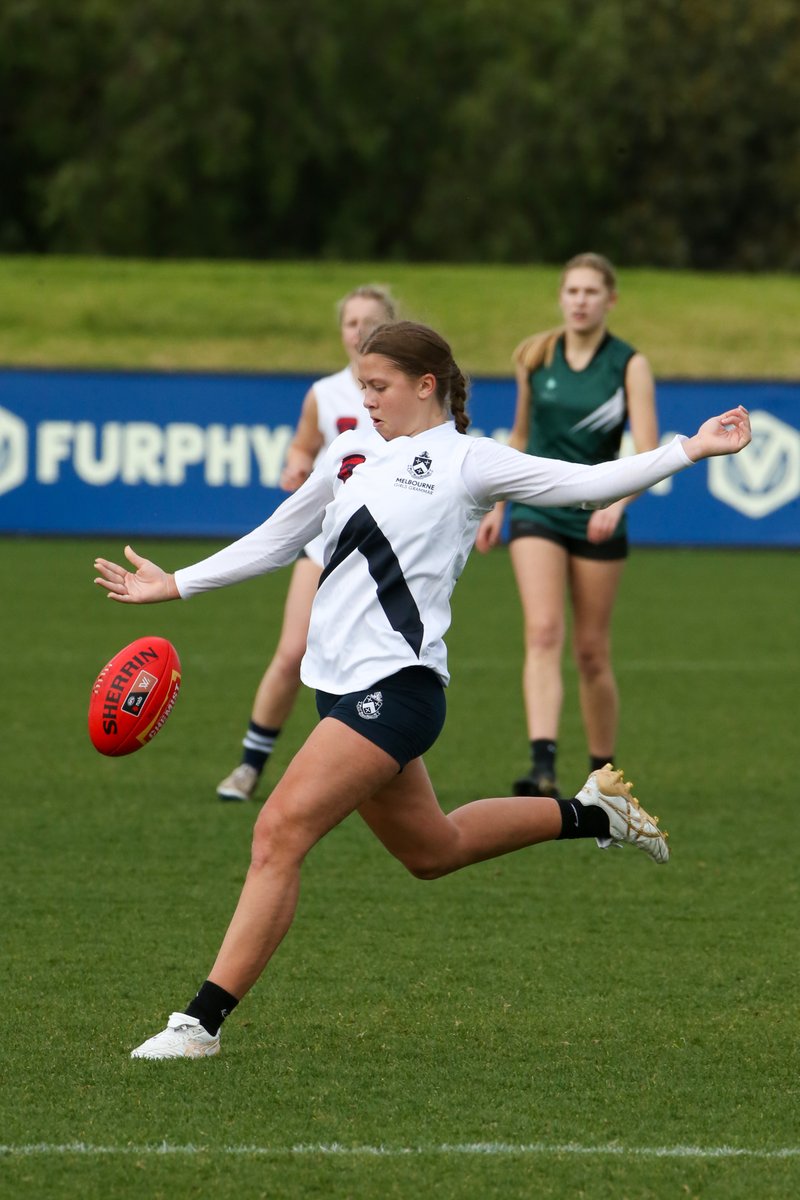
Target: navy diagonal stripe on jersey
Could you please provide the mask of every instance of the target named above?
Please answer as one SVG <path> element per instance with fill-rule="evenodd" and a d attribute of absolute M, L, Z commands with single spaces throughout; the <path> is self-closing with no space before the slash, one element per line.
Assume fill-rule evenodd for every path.
<path fill-rule="evenodd" d="M 424 629 L 416 602 L 407 585 L 397 558 L 388 540 L 380 529 L 366 506 L 362 506 L 349 519 L 343 527 L 333 554 L 320 578 L 320 585 L 354 551 L 361 551 L 367 562 L 369 571 L 377 586 L 378 599 L 393 629 L 401 633 L 418 658 L 422 644 Z"/>

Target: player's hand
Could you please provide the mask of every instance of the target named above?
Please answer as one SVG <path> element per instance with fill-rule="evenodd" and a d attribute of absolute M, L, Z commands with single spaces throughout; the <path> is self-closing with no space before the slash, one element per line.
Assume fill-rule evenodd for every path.
<path fill-rule="evenodd" d="M 300 467 L 286 465 L 281 473 L 279 484 L 282 489 L 289 492 L 294 492 L 303 484 L 310 474 L 309 470 Z"/>
<path fill-rule="evenodd" d="M 589 543 L 598 544 L 610 539 L 616 531 L 626 506 L 624 501 L 617 501 L 607 507 L 593 511 L 587 524 L 586 536 Z"/>
<path fill-rule="evenodd" d="M 703 423 L 697 433 L 684 441 L 683 446 L 688 456 L 695 462 L 708 457 L 737 453 L 750 443 L 752 434 L 748 411 L 741 405 L 736 408 L 728 411 Z"/>
<path fill-rule="evenodd" d="M 477 550 L 482 553 L 488 553 L 500 540 L 502 530 L 504 511 L 503 505 L 499 505 L 484 516 L 479 525 L 475 545 Z"/>
<path fill-rule="evenodd" d="M 96 558 L 94 566 L 100 575 L 93 580 L 95 584 L 106 590 L 110 599 L 125 603 L 152 603 L 181 598 L 174 576 L 164 571 L 154 563 L 138 555 L 130 546 L 126 546 L 124 552 L 129 561 L 136 569 L 132 571 L 102 558 Z"/>

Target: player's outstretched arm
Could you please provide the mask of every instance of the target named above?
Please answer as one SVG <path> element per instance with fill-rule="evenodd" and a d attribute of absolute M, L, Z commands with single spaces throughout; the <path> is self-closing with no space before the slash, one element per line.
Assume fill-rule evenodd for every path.
<path fill-rule="evenodd" d="M 695 461 L 715 456 L 737 453 L 750 443 L 752 435 L 748 411 L 741 405 L 736 408 L 728 411 L 703 423 L 697 433 L 683 442 L 683 448 L 688 457 Z"/>
<path fill-rule="evenodd" d="M 109 599 L 125 603 L 153 603 L 181 598 L 173 575 L 167 573 L 154 563 L 138 555 L 130 546 L 125 546 L 124 554 L 136 570 L 132 571 L 102 558 L 96 558 L 94 565 L 99 574 L 93 582 L 107 591 Z"/>

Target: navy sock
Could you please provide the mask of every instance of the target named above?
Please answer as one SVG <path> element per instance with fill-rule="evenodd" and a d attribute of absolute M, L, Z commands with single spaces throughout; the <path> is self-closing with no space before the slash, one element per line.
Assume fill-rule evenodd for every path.
<path fill-rule="evenodd" d="M 275 742 L 280 733 L 280 728 L 263 727 L 250 719 L 247 732 L 242 743 L 244 749 L 241 762 L 255 768 L 260 774 L 273 750 Z"/>
<path fill-rule="evenodd" d="M 196 995 L 185 1010 L 186 1015 L 195 1017 L 210 1035 L 216 1035 L 225 1018 L 231 1013 L 238 1003 L 237 998 L 207 979 L 201 986 Z"/>
<path fill-rule="evenodd" d="M 562 831 L 555 840 L 596 837 L 608 837 L 610 833 L 609 818 L 603 809 L 596 805 L 585 805 L 576 799 L 557 801 L 561 810 L 562 818 Z"/>

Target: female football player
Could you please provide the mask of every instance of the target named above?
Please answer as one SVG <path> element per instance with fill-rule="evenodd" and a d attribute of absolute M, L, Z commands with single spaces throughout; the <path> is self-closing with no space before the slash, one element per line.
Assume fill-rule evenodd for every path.
<path fill-rule="evenodd" d="M 660 864 L 669 858 L 665 836 L 610 765 L 594 772 L 573 798 L 500 797 L 475 801 L 446 814 L 440 808 L 422 758 L 443 728 L 448 671 L 444 636 L 450 621 L 450 596 L 473 543 L 480 518 L 503 497 L 543 506 L 587 503 L 597 507 L 649 486 L 707 456 L 737 452 L 750 440 L 749 418 L 741 406 L 705 422 L 693 436 L 627 459 L 587 467 L 531 456 L 487 438 L 466 438 L 466 382 L 443 338 L 427 327 L 404 321 L 372 331 L 359 350 L 359 378 L 372 430 L 345 432 L 330 445 L 307 481 L 259 528 L 202 562 L 170 574 L 126 547 L 131 570 L 103 559 L 96 560 L 97 582 L 118 603 L 145 603 L 189 597 L 284 566 L 320 530 L 325 538 L 325 565 L 313 605 L 301 679 L 315 689 L 320 720 L 282 776 L 255 822 L 251 861 L 239 901 L 210 974 L 184 1012 L 173 1012 L 165 1029 L 131 1052 L 136 1058 L 204 1057 L 218 1053 L 220 1024 L 258 979 L 294 919 L 303 861 L 312 847 L 350 813 L 357 811 L 385 847 L 415 876 L 429 880 L 516 849 L 561 838 L 596 838 L 601 847 L 632 843 Z"/>
<path fill-rule="evenodd" d="M 628 550 L 625 510 L 633 497 L 627 496 L 591 513 L 577 508 L 542 508 L 515 500 L 511 507 L 510 554 L 523 612 L 525 645 L 522 685 L 531 757 L 531 769 L 512 785 L 515 795 L 558 795 L 556 756 L 563 695 L 562 663 L 565 634 L 565 594 L 569 593 L 572 611 L 572 645 L 578 672 L 580 704 L 588 747 L 590 770 L 614 760 L 620 702 L 611 660 L 611 618 Z M 570 259 L 562 273 L 559 299 L 564 327 L 529 337 L 515 351 L 517 406 L 509 444 L 530 454 L 587 464 L 616 459 L 627 422 L 637 451 L 651 450 L 659 444 L 653 377 L 646 358 L 608 331 L 606 320 L 617 299 L 615 272 L 606 258 L 588 252 Z M 506 505 L 501 504 L 483 520 L 475 545 L 484 552 L 498 542 Z"/>
<path fill-rule="evenodd" d="M 300 686 L 300 663 L 304 653 L 312 603 L 322 569 L 323 538 L 318 537 L 305 546 L 293 568 L 285 603 L 281 633 L 275 652 L 260 681 L 253 702 L 249 723 L 243 739 L 240 763 L 217 785 L 217 794 L 221 800 L 244 801 L 252 797 L 277 738 L 294 705 Z M 288 451 L 280 482 L 283 490 L 294 492 L 310 474 L 318 454 L 340 433 L 366 423 L 361 394 L 356 378 L 358 347 L 368 331 L 395 318 L 395 304 L 387 288 L 364 284 L 350 291 L 338 304 L 340 335 L 349 362 L 341 371 L 316 381 L 305 396 L 298 425 Z"/>

